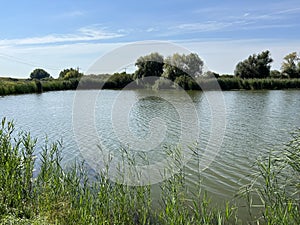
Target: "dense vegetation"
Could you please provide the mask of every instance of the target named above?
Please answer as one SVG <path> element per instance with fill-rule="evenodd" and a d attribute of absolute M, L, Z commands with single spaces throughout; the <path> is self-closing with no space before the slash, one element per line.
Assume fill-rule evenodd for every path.
<path fill-rule="evenodd" d="M 34 93 L 38 93 L 48 91 L 68 90 L 83 89 L 121 89 L 130 84 L 128 88 L 132 89 L 149 87 L 155 89 L 161 89 L 176 88 L 175 83 L 184 89 L 189 90 L 201 90 L 203 86 L 207 90 L 218 90 L 219 87 L 223 90 L 259 90 L 263 89 L 274 90 L 300 88 L 300 79 L 296 78 L 281 78 L 249 79 L 244 79 L 236 77 L 221 76 L 217 79 L 219 86 L 217 86 L 215 80 L 213 79 L 199 77 L 194 79 L 187 75 L 178 77 L 175 79 L 174 83 L 169 80 L 164 78 L 157 78 L 155 81 L 151 80 L 150 86 L 140 81 L 138 83 L 134 82 L 133 75 L 123 73 L 119 74 L 109 75 L 91 75 L 82 77 L 81 79 L 75 78 L 67 80 L 61 79 L 33 80 L 5 78 L 0 78 L 0 95 Z"/>
<path fill-rule="evenodd" d="M 270 65 L 273 61 L 274 60 L 270 58 L 270 53 L 269 51 L 265 51 L 260 54 L 256 55 L 256 54 L 249 56 L 248 59 L 244 60 L 243 62 L 239 62 L 236 67 L 235 71 L 235 75 L 242 78 L 266 78 L 270 76 L 270 70 L 271 66 Z"/>
<path fill-rule="evenodd" d="M 79 78 L 83 76 L 83 73 L 80 73 L 78 68 L 76 69 L 71 68 L 69 69 L 64 69 L 64 70 L 60 72 L 59 77 L 60 78 L 66 80 L 73 78 Z"/>
<path fill-rule="evenodd" d="M 34 93 L 39 93 L 44 91 L 85 89 L 121 89 L 130 84 L 128 88 L 148 88 L 157 89 L 176 88 L 180 87 L 186 90 L 208 90 L 220 88 L 214 80 L 216 78 L 222 90 L 240 90 L 238 89 L 252 90 L 269 89 L 274 90 L 279 89 L 300 88 L 300 59 L 296 52 L 291 53 L 285 56 L 282 64 L 281 71 L 275 70 L 271 70 L 271 65 L 272 59 L 269 51 L 263 51 L 263 53 L 250 55 L 247 59 L 238 63 L 234 72 L 236 75 L 220 75 L 211 71 L 202 72 L 204 64 L 197 54 L 193 53 L 187 55 L 175 53 L 174 55 L 165 58 L 158 53 L 154 53 L 138 58 L 135 65 L 137 69 L 133 74 L 121 73 L 98 75 L 84 75 L 77 69 L 70 68 L 61 71 L 57 79 L 52 78 L 49 73 L 42 69 L 36 69 L 32 71 L 29 79 L 0 78 L 0 95 Z"/>
<path fill-rule="evenodd" d="M 84 163 L 75 163 L 70 167 L 63 169 L 61 152 L 59 143 L 53 144 L 46 143 L 42 150 L 36 152 L 36 139 L 32 138 L 29 133 L 15 131 L 14 124 L 3 119 L 0 128 L 0 224 L 153 224 L 237 224 L 246 222 L 244 218 L 238 216 L 239 209 L 234 200 L 216 208 L 205 192 L 201 191 L 201 178 L 199 173 L 198 185 L 192 190 L 199 190 L 194 193 L 185 184 L 185 177 L 184 168 L 177 174 L 159 184 L 160 192 L 158 203 L 154 205 L 151 185 L 135 187 L 114 183 L 108 180 L 105 171 L 101 172 L 96 177 L 91 179 L 88 175 Z M 249 218 L 249 223 L 258 224 L 297 224 L 300 220 L 300 178 L 300 131 L 294 135 L 294 139 L 280 152 L 272 152 L 266 159 L 259 159 L 256 165 L 256 171 L 250 184 L 242 187 L 238 196 L 248 202 Z M 180 149 L 165 151 L 179 163 L 181 158 Z M 197 149 L 192 149 L 195 158 L 199 154 Z M 260 201 L 253 205 L 253 199 L 258 197 Z M 128 156 L 134 164 L 134 158 L 126 154 L 124 161 Z"/>
<path fill-rule="evenodd" d="M 39 68 L 34 70 L 33 70 L 30 75 L 31 80 L 32 79 L 36 79 L 41 80 L 39 79 L 49 78 L 50 76 L 50 74 L 44 70 Z"/>
<path fill-rule="evenodd" d="M 57 79 L 49 78 L 45 78 L 40 80 L 36 79 L 24 79 L 4 78 L 0 78 L 0 95 L 18 94 L 33 93 L 37 93 L 49 91 L 69 90 L 82 89 L 101 89 L 99 88 L 108 89 L 120 89 L 124 87 L 133 81 L 132 74 L 118 73 L 111 75 L 92 75 L 74 78 L 61 78 Z"/>

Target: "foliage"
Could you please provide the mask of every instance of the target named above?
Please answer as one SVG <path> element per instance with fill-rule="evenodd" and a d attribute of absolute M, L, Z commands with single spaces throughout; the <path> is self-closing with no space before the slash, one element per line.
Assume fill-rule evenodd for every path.
<path fill-rule="evenodd" d="M 41 80 L 42 91 L 51 91 L 68 90 L 74 90 L 77 88 L 79 81 L 78 79 L 74 79 L 64 80 L 52 79 L 54 80 L 42 81 Z"/>
<path fill-rule="evenodd" d="M 223 76 L 218 79 L 218 82 L 222 90 L 237 90 L 245 88 L 244 86 L 243 88 L 243 83 L 242 79 L 241 79 L 237 77 L 223 77 Z"/>
<path fill-rule="evenodd" d="M 73 78 L 79 78 L 83 76 L 83 73 L 81 73 L 80 74 L 79 69 L 75 69 L 71 68 L 69 69 L 65 69 L 60 72 L 59 77 L 59 78 L 67 80 Z"/>
<path fill-rule="evenodd" d="M 194 78 L 191 77 L 186 75 L 182 75 L 178 77 L 177 77 L 174 82 L 178 85 L 185 90 L 198 90 L 200 89 L 197 83 Z"/>
<path fill-rule="evenodd" d="M 163 68 L 164 58 L 163 56 L 157 53 L 151 53 L 151 54 L 138 58 L 135 64 L 136 65 L 138 69 L 135 71 L 134 76 L 134 80 L 144 78 L 144 77 L 155 76 L 159 77 L 161 76 L 163 72 Z"/>
<path fill-rule="evenodd" d="M 109 77 L 107 81 L 105 81 L 105 83 L 103 87 L 105 89 L 119 89 L 123 88 L 127 85 L 131 83 L 133 80 L 133 78 L 131 74 L 128 74 L 124 72 L 122 73 L 116 73 L 110 76 Z"/>
<path fill-rule="evenodd" d="M 7 78 L 0 78 L 0 95 L 19 94 L 32 93 L 37 92 L 37 88 L 36 83 L 35 81 L 26 80 L 22 80 Z"/>
<path fill-rule="evenodd" d="M 28 80 L 20 79 L 0 78 L 0 95 L 35 93 L 39 93 L 49 91 L 67 90 L 84 89 L 118 89 L 126 87 L 127 89 L 148 88 L 142 81 L 138 84 L 134 82 L 132 74 L 120 73 L 122 74 L 106 75 L 95 75 L 83 76 L 80 80 L 75 78 L 67 80 L 59 79 Z M 230 90 L 239 89 L 252 90 L 267 89 L 272 90 L 300 88 L 300 79 L 282 78 L 251 79 L 242 79 L 237 77 L 221 76 L 217 79 L 220 86 L 218 86 L 214 79 L 203 77 L 192 78 L 188 76 L 184 75 L 176 78 L 174 82 L 186 90 L 201 90 L 203 86 L 207 90 L 217 90 L 220 88 L 223 90 Z M 156 80 L 150 88 L 157 89 L 176 88 L 171 80 L 167 81 L 163 77 Z"/>
<path fill-rule="evenodd" d="M 267 50 L 257 55 L 255 54 L 249 56 L 248 59 L 238 63 L 234 72 L 236 76 L 240 77 L 241 78 L 266 78 L 270 76 L 270 67 L 271 69 L 270 63 L 274 61 L 273 60 L 270 56 L 270 52 Z"/>
<path fill-rule="evenodd" d="M 38 68 L 36 69 L 35 69 L 31 72 L 30 77 L 32 79 L 37 79 L 39 80 L 45 78 L 49 78 L 50 76 L 50 74 L 44 70 L 39 68 Z"/>
<path fill-rule="evenodd" d="M 219 74 L 212 71 L 208 71 L 204 73 L 203 76 L 203 77 L 208 78 L 218 78 L 221 76 Z"/>
<path fill-rule="evenodd" d="M 188 75 L 186 76 L 196 77 L 202 75 L 202 72 L 204 63 L 196 53 L 191 53 L 187 55 L 183 54 L 181 55 L 177 53 L 176 53 L 172 56 L 170 56 L 165 59 L 164 64 L 164 71 L 162 75 L 164 77 L 173 81 L 178 77 L 182 75 Z"/>
<path fill-rule="evenodd" d="M 274 90 L 300 88 L 300 79 L 293 79 L 271 78 L 267 78 L 263 79 L 259 78 L 253 79 L 242 79 L 237 77 L 229 78 L 224 78 L 221 76 L 218 80 L 220 86 L 222 90 L 244 89 L 245 90 L 260 90 L 264 89 L 269 90 Z"/>
<path fill-rule="evenodd" d="M 39 168 L 33 177 L 33 172 L 36 167 L 36 139 L 32 139 L 29 133 L 16 134 L 13 123 L 3 119 L 0 129 L 0 224 L 226 224 L 231 224 L 236 221 L 234 207 L 227 204 L 224 210 L 213 209 L 209 203 L 209 198 L 201 192 L 201 187 L 197 186 L 198 193 L 193 200 L 187 198 L 189 192 L 184 184 L 184 175 L 182 171 L 161 183 L 161 196 L 159 208 L 153 208 L 152 193 L 151 185 L 141 186 L 131 186 L 113 183 L 107 179 L 107 174 L 110 164 L 106 165 L 107 171 L 102 171 L 94 178 L 90 180 L 84 163 L 76 163 L 67 169 L 62 168 L 62 157 L 59 143 L 50 144 L 46 141 L 44 146 L 39 154 Z M 166 154 L 180 162 L 181 151 L 178 147 L 173 150 L 166 148 Z M 131 160 L 133 167 L 135 166 L 135 158 L 128 153 L 123 160 Z"/>
<path fill-rule="evenodd" d="M 281 78 L 282 76 L 281 72 L 277 70 L 271 70 L 270 73 L 270 77 L 273 78 Z"/>
<path fill-rule="evenodd" d="M 107 170 L 99 173 L 96 177 L 90 180 L 84 163 L 76 163 L 67 169 L 62 168 L 62 157 L 59 143 L 50 144 L 46 141 L 44 146 L 39 154 L 39 168 L 34 177 L 33 172 L 36 167 L 36 146 L 37 140 L 32 138 L 29 133 L 23 132 L 16 133 L 14 124 L 3 119 L 0 128 L 0 224 L 235 224 L 241 222 L 236 213 L 237 209 L 234 204 L 227 202 L 222 209 L 213 208 L 210 199 L 201 188 L 201 177 L 196 182 L 193 191 L 189 189 L 185 182 L 185 173 L 181 167 L 183 158 L 180 148 L 168 148 L 164 149 L 169 159 L 173 160 L 180 170 L 176 174 L 160 183 L 160 206 L 153 208 L 152 189 L 150 185 L 134 187 L 110 182 L 107 178 L 107 174 L 110 164 L 106 165 Z M 253 224 L 297 224 L 300 220 L 300 182 L 300 130 L 293 135 L 293 140 L 287 144 L 285 149 L 278 152 L 271 152 L 268 157 L 259 159 L 255 166 L 256 172 L 251 183 L 241 188 L 239 195 L 248 202 L 249 213 Z M 136 157 L 131 155 L 128 150 L 122 160 L 130 160 L 134 169 Z M 200 160 L 201 150 L 196 147 L 191 150 L 195 158 Z M 253 205 L 253 199 L 258 197 L 260 204 Z M 255 217 L 253 211 L 258 209 L 261 216 Z"/>
<path fill-rule="evenodd" d="M 300 161 L 300 131 L 296 131 L 293 136 L 293 139 L 286 145 L 285 149 L 278 151 L 272 151 L 267 157 L 259 158 L 255 166 L 256 166 L 256 173 L 252 175 L 253 177 L 251 183 L 241 188 L 240 195 L 247 198 L 250 216 L 253 210 L 260 209 L 261 215 L 255 222 L 257 224 L 263 223 L 272 225 L 279 224 L 298 224 L 300 220 Z M 259 204 L 253 205 L 253 199 L 257 198 L 261 201 Z"/>
<path fill-rule="evenodd" d="M 282 64 L 281 71 L 282 69 L 282 74 L 283 74 L 291 78 L 300 78 L 300 58 L 297 54 L 296 52 L 292 52 L 284 57 L 284 61 Z"/>
<path fill-rule="evenodd" d="M 155 90 L 169 89 L 173 89 L 174 88 L 173 85 L 174 83 L 168 79 L 166 79 L 162 77 L 161 78 L 156 80 L 152 88 Z"/>

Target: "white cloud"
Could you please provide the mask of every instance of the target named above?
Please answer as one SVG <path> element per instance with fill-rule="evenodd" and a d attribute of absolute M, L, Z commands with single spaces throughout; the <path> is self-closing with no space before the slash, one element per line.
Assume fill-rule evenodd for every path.
<path fill-rule="evenodd" d="M 292 8 L 288 9 L 275 12 L 272 14 L 287 14 L 285 15 L 295 14 L 300 12 L 300 7 L 296 8 Z"/>
<path fill-rule="evenodd" d="M 220 30 L 228 27 L 230 24 L 235 25 L 241 25 L 235 28 L 243 27 L 247 28 L 252 25 L 254 25 L 253 28 L 262 29 L 265 27 L 259 28 L 261 27 L 255 25 L 261 25 L 262 23 L 271 22 L 269 23 L 275 22 L 278 24 L 283 24 L 287 21 L 284 20 L 291 20 L 292 17 L 298 16 L 300 11 L 300 7 L 295 6 L 295 3 L 291 2 L 282 2 L 280 3 L 271 3 L 262 8 L 254 5 L 247 7 L 247 10 L 239 5 L 234 8 L 226 8 L 220 6 L 212 8 L 203 8 L 195 10 L 191 13 L 201 14 L 205 14 L 201 17 L 208 19 L 214 18 L 215 22 L 206 22 L 195 24 L 189 27 L 194 30 L 198 29 L 200 32 Z M 179 26 L 178 28 L 183 28 Z"/>
<path fill-rule="evenodd" d="M 70 43 L 59 45 L 50 45 L 14 46 L 1 48 L 1 53 L 6 54 L 5 58 L 0 56 L 1 69 L 0 67 L 0 76 L 23 77 L 28 77 L 30 73 L 34 68 L 38 67 L 46 69 L 52 76 L 57 77 L 60 71 L 65 68 L 74 67 L 80 67 L 84 72 L 88 70 L 90 66 L 101 56 L 119 47 L 130 43 L 101 43 L 86 42 L 82 43 Z M 198 53 L 200 57 L 204 60 L 206 65 L 209 69 L 222 74 L 227 73 L 232 74 L 238 62 L 245 59 L 251 54 L 258 53 L 268 49 L 271 53 L 271 57 L 275 60 L 272 65 L 272 69 L 280 69 L 281 64 L 284 56 L 291 52 L 295 51 L 299 52 L 300 41 L 263 39 L 239 40 L 175 40 L 171 43 L 176 43 L 184 47 L 193 52 Z"/>
<path fill-rule="evenodd" d="M 110 32 L 105 29 L 107 28 L 98 28 L 95 26 L 91 26 L 89 27 L 83 27 L 79 29 L 78 30 L 75 34 L 53 34 L 40 37 L 33 37 L 18 39 L 4 39 L 0 40 L 0 46 L 17 45 L 29 45 L 46 44 L 50 44 L 68 42 L 72 42 L 93 41 L 98 40 L 111 39 L 120 37 L 124 36 L 124 34 L 119 32 L 119 33 Z"/>
<path fill-rule="evenodd" d="M 213 31 L 218 31 L 222 30 L 227 29 L 233 25 L 233 23 L 229 22 L 208 21 L 207 21 L 205 22 L 190 23 L 186 23 L 175 25 L 170 27 L 164 32 L 158 34 L 158 36 L 166 37 L 179 34 L 198 33 L 208 32 Z"/>
<path fill-rule="evenodd" d="M 211 32 L 213 31 L 236 30 L 240 29 L 244 27 L 249 27 L 253 22 L 243 19 L 236 19 L 234 20 L 225 20 L 221 22 L 222 21 L 210 21 L 194 23 L 188 23 L 176 25 L 169 28 L 165 33 L 159 34 L 159 36 L 169 36 L 178 34 L 197 33 Z"/>
<path fill-rule="evenodd" d="M 207 21 L 209 22 L 199 23 L 191 23 L 183 24 L 170 28 L 173 29 L 177 29 L 186 31 L 190 31 L 205 32 L 210 31 L 221 30 L 232 25 L 231 23 L 227 23 L 214 21 Z"/>
<path fill-rule="evenodd" d="M 272 9 L 272 7 L 271 7 L 266 10 L 257 9 L 250 12 L 244 13 L 243 16 L 236 16 L 231 18 L 235 18 L 240 19 L 243 17 L 245 19 L 253 21 L 257 21 L 266 20 L 264 21 L 277 20 L 288 19 L 293 14 L 297 14 L 300 12 L 300 8 L 299 7 L 293 8 L 280 7 L 280 9 L 277 8 L 278 6 L 277 7 Z M 282 8 L 286 8 L 287 9 L 282 9 Z"/>
<path fill-rule="evenodd" d="M 151 32 L 158 31 L 158 29 L 151 27 L 147 29 L 146 28 L 146 32 L 149 32 L 147 33 Z"/>

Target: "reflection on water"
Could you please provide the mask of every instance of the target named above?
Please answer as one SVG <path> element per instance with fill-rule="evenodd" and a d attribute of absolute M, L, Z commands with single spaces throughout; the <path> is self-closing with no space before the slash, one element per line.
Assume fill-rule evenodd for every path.
<path fill-rule="evenodd" d="M 223 199 L 231 199 L 239 187 L 249 181 L 247 177 L 251 171 L 251 166 L 260 154 L 265 154 L 272 148 L 278 148 L 290 138 L 290 132 L 300 127 L 300 91 L 231 91 L 223 93 L 226 107 L 226 129 L 221 150 L 210 167 L 201 173 L 203 185 L 208 192 L 213 193 L 216 198 Z M 38 94 L 0 97 L 0 118 L 5 116 L 10 120 L 14 120 L 18 128 L 30 131 L 33 136 L 39 137 L 39 145 L 43 143 L 43 138 L 47 136 L 50 141 L 63 139 L 65 163 L 71 162 L 75 157 L 81 158 L 73 132 L 72 117 L 73 103 L 75 92 L 71 91 Z M 165 134 L 159 135 L 163 137 L 163 141 L 149 156 L 150 160 L 159 160 L 160 146 L 177 144 L 180 136 L 181 122 L 179 114 L 171 104 L 163 98 L 155 97 L 144 97 L 143 91 L 122 91 L 122 104 L 119 108 L 121 116 L 129 117 L 124 119 L 129 122 L 130 133 L 136 138 L 146 139 L 151 131 L 151 120 L 166 127 Z M 119 91 L 106 90 L 101 92 L 96 101 L 95 116 L 97 134 L 86 133 L 87 136 L 94 135 L 100 139 L 104 145 L 117 149 L 120 145 L 119 139 L 125 139 L 130 135 L 121 129 L 122 137 L 118 137 L 114 130 L 112 119 L 113 102 L 120 93 Z M 205 148 L 210 135 L 211 117 L 211 108 L 203 92 L 188 92 L 195 106 L 198 114 L 199 137 L 199 146 Z M 197 172 L 197 160 L 191 160 L 186 167 L 187 181 L 191 186 L 196 182 Z M 166 93 L 172 97 L 174 101 L 181 102 L 182 98 L 181 92 L 171 91 Z M 131 106 L 130 112 L 122 115 L 122 107 L 127 108 L 126 104 L 132 104 L 133 100 L 142 99 Z M 85 91 L 88 95 L 95 91 Z M 82 130 L 86 124 L 82 123 Z"/>

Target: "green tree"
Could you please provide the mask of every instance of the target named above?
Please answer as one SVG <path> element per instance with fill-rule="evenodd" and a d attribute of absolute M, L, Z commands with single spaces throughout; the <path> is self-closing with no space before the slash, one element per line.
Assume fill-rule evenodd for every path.
<path fill-rule="evenodd" d="M 204 63 L 196 53 L 192 53 L 187 55 L 183 54 L 181 55 L 177 53 L 176 53 L 172 56 L 170 56 L 165 59 L 163 77 L 173 80 L 173 81 L 178 77 L 182 75 L 187 75 L 191 77 L 196 77 L 202 75 L 202 72 Z"/>
<path fill-rule="evenodd" d="M 45 78 L 49 78 L 50 76 L 50 74 L 44 70 L 42 69 L 38 69 L 40 68 L 33 70 L 30 75 L 30 78 L 33 79 L 37 79 L 39 80 Z"/>
<path fill-rule="evenodd" d="M 270 70 L 271 66 L 270 65 L 273 61 L 273 60 L 270 56 L 270 52 L 267 50 L 257 55 L 255 54 L 249 56 L 248 59 L 238 63 L 234 72 L 236 76 L 243 78 L 265 78 L 270 76 Z"/>
<path fill-rule="evenodd" d="M 109 76 L 109 79 L 105 82 L 104 87 L 105 88 L 123 88 L 127 85 L 131 83 L 133 81 L 132 74 L 128 74 L 124 72 L 122 73 L 114 73 L 114 74 Z"/>
<path fill-rule="evenodd" d="M 300 58 L 297 54 L 296 52 L 292 52 L 284 57 L 284 61 L 282 64 L 281 70 L 283 75 L 287 76 L 291 78 L 300 78 Z"/>
<path fill-rule="evenodd" d="M 133 78 L 136 79 L 152 76 L 156 76 L 159 77 L 162 75 L 163 71 L 163 67 L 164 57 L 158 53 L 151 53 L 151 54 L 138 58 L 135 64 L 138 68 L 135 72 Z"/>
<path fill-rule="evenodd" d="M 198 90 L 199 88 L 198 84 L 196 82 L 191 76 L 186 75 L 182 75 L 178 77 L 177 77 L 174 82 L 175 83 L 185 90 Z"/>
<path fill-rule="evenodd" d="M 282 76 L 280 72 L 281 71 L 275 70 L 271 70 L 270 73 L 270 77 L 273 78 L 281 78 Z"/>
<path fill-rule="evenodd" d="M 59 78 L 67 80 L 73 78 L 79 78 L 83 76 L 83 73 L 81 73 L 80 74 L 79 69 L 75 69 L 71 68 L 69 69 L 65 69 L 60 72 L 59 77 Z"/>
<path fill-rule="evenodd" d="M 205 78 L 219 78 L 220 76 L 221 75 L 217 73 L 212 71 L 208 71 L 204 73 L 203 76 Z"/>

